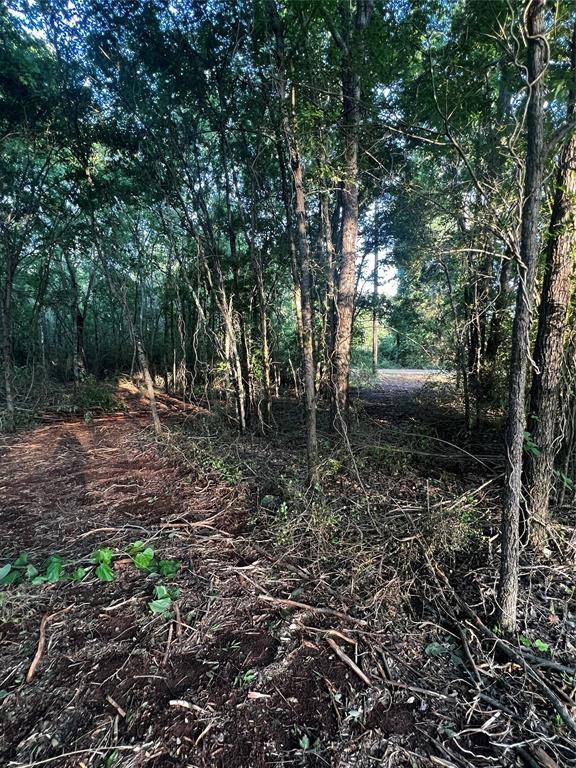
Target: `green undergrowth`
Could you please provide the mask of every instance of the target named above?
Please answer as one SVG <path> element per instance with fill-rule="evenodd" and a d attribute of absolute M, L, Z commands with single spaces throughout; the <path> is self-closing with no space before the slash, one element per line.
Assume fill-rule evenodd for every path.
<path fill-rule="evenodd" d="M 173 602 L 179 595 L 178 587 L 165 583 L 174 580 L 181 568 L 181 562 L 177 560 L 159 558 L 153 548 L 142 541 L 136 541 L 129 545 L 126 552 L 117 551 L 109 547 L 98 548 L 90 555 L 75 561 L 66 561 L 60 554 L 51 554 L 44 561 L 32 563 L 29 554 L 23 551 L 14 561 L 4 563 L 0 568 L 0 606 L 5 598 L 7 592 L 20 586 L 40 587 L 44 585 L 52 585 L 82 582 L 93 576 L 103 589 L 107 583 L 113 582 L 118 578 L 113 561 L 128 556 L 132 565 L 142 576 L 151 578 L 154 582 L 152 599 L 148 603 L 149 611 L 154 614 L 163 614 L 170 611 Z"/>

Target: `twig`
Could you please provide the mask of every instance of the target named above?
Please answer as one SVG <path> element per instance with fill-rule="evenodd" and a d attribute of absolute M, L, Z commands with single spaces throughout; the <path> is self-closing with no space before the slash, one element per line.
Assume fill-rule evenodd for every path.
<path fill-rule="evenodd" d="M 265 602 L 277 604 L 289 608 L 297 608 L 327 615 L 334 616 L 343 620 L 351 622 L 363 626 L 367 626 L 367 622 L 363 620 L 352 617 L 347 614 L 327 608 L 318 607 L 287 599 L 276 598 L 270 595 L 258 595 L 258 599 Z"/>
<path fill-rule="evenodd" d="M 38 665 L 41 659 L 44 650 L 46 639 L 46 627 L 49 622 L 57 616 L 70 610 L 73 606 L 68 606 L 68 607 L 51 614 L 45 614 L 41 621 L 39 633 L 39 639 L 36 653 L 30 666 L 26 678 L 26 682 L 31 683 Z"/>
<path fill-rule="evenodd" d="M 176 621 L 176 636 L 179 637 L 182 635 L 182 622 L 180 610 L 178 604 L 174 602 L 174 610 Z"/>
<path fill-rule="evenodd" d="M 170 622 L 166 647 L 162 662 L 162 667 L 166 666 L 168 659 L 173 635 L 174 627 L 174 623 Z"/>
<path fill-rule="evenodd" d="M 482 621 L 472 608 L 456 594 L 444 573 L 436 566 L 431 563 L 428 553 L 424 550 L 425 556 L 429 566 L 433 573 L 438 576 L 449 590 L 462 611 L 468 616 L 474 625 L 486 638 L 490 640 L 514 662 L 520 666 L 534 685 L 549 702 L 571 732 L 576 736 L 576 722 L 555 692 L 548 686 L 537 671 L 527 662 L 523 656 L 513 649 L 511 645 L 493 633 Z"/>
<path fill-rule="evenodd" d="M 121 717 L 126 717 L 126 712 L 121 705 L 119 705 L 110 695 L 106 695 L 106 699 L 116 710 Z"/>
<path fill-rule="evenodd" d="M 372 682 L 348 655 L 343 651 L 340 648 L 332 638 L 327 636 L 325 639 L 328 644 L 334 651 L 339 658 L 363 681 L 367 686 L 372 687 Z"/>
<path fill-rule="evenodd" d="M 135 752 L 140 750 L 143 746 L 114 745 L 116 746 L 80 749 L 68 752 L 41 760 L 29 763 L 20 763 L 12 762 L 8 764 L 14 768 L 33 768 L 53 762 L 58 761 L 64 758 L 88 753 L 95 754 L 100 754 L 104 752 L 123 751 L 130 751 Z"/>

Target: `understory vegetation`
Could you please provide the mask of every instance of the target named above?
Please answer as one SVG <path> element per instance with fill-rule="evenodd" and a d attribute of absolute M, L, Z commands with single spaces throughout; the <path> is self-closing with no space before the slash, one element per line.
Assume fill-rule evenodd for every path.
<path fill-rule="evenodd" d="M 0 763 L 10 768 L 260 768 L 269 767 L 400 768 L 570 768 L 576 761 L 576 12 L 570 0 L 453 0 L 17 0 L 0 5 Z"/>

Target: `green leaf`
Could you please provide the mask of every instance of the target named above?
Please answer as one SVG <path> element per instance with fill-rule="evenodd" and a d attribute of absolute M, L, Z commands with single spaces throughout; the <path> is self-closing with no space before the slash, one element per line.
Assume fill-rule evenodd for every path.
<path fill-rule="evenodd" d="M 142 552 L 140 552 L 134 556 L 133 561 L 136 567 L 140 570 L 145 571 L 149 571 L 151 567 L 154 560 L 154 549 L 150 547 L 146 547 Z"/>
<path fill-rule="evenodd" d="M 21 571 L 12 569 L 6 576 L 0 580 L 0 585 L 7 585 L 15 583 L 21 580 L 22 576 Z"/>
<path fill-rule="evenodd" d="M 102 548 L 95 551 L 92 558 L 93 562 L 97 564 L 102 564 L 108 566 L 111 564 L 114 552 L 111 548 L 107 547 L 106 548 Z"/>
<path fill-rule="evenodd" d="M 103 582 L 109 582 L 114 581 L 115 577 L 113 572 L 109 565 L 105 563 L 100 563 L 95 571 L 97 577 Z"/>
<path fill-rule="evenodd" d="M 0 568 L 0 584 L 6 583 L 5 582 L 5 577 L 10 573 L 12 569 L 12 564 L 8 563 L 1 567 Z"/>
<path fill-rule="evenodd" d="M 38 575 L 38 571 L 36 567 L 34 565 L 30 564 L 26 566 L 25 574 L 26 578 L 31 579 L 32 579 Z"/>
<path fill-rule="evenodd" d="M 34 585 L 38 585 L 46 583 L 48 580 L 46 576 L 39 575 L 39 576 L 34 577 L 31 582 Z"/>
<path fill-rule="evenodd" d="M 166 597 L 170 597 L 170 594 L 167 588 L 163 585 L 159 584 L 154 589 L 154 591 L 155 597 L 161 599 Z"/>
<path fill-rule="evenodd" d="M 165 612 L 170 609 L 172 603 L 172 599 L 168 596 L 158 599 L 149 602 L 148 604 L 150 611 L 155 614 L 161 614 Z"/>
<path fill-rule="evenodd" d="M 449 654 L 449 651 L 445 645 L 437 642 L 433 642 L 426 646 L 425 650 L 425 654 L 431 657 L 436 657 Z"/>
<path fill-rule="evenodd" d="M 76 582 L 82 581 L 85 578 L 87 570 L 83 567 L 78 567 L 72 572 L 71 576 L 72 580 Z M 102 565 L 98 567 L 103 567 Z M 114 578 L 113 573 L 112 576 Z"/>
<path fill-rule="evenodd" d="M 13 564 L 13 567 L 18 568 L 26 566 L 28 563 L 28 557 L 27 553 L 21 553 L 17 559 Z"/>
<path fill-rule="evenodd" d="M 145 549 L 145 542 L 139 540 L 129 545 L 128 549 L 128 553 L 133 556 L 137 554 Z"/>
<path fill-rule="evenodd" d="M 180 562 L 175 560 L 160 560 L 158 566 L 158 571 L 163 577 L 170 578 L 174 577 L 178 572 L 181 566 Z"/>
<path fill-rule="evenodd" d="M 62 575 L 63 567 L 63 563 L 62 558 L 58 555 L 54 555 L 48 558 L 46 569 L 46 580 L 50 583 L 54 583 L 58 582 Z"/>
<path fill-rule="evenodd" d="M 539 639 L 536 639 L 533 646 L 541 652 L 545 653 L 549 651 L 549 644 Z"/>
<path fill-rule="evenodd" d="M 528 637 L 524 635 L 520 635 L 519 638 L 519 642 L 524 646 L 528 648 L 529 648 L 533 645 L 531 641 Z"/>

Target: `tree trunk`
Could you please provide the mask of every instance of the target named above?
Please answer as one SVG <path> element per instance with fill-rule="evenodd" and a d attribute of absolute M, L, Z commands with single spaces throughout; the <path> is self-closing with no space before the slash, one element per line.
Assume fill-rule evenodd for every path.
<path fill-rule="evenodd" d="M 297 258 L 297 253 L 292 212 L 292 206 L 291 197 L 287 180 L 286 165 L 284 154 L 284 148 L 279 140 L 277 143 L 277 153 L 281 179 L 282 195 L 286 219 L 286 228 L 288 236 L 290 255 L 290 265 L 292 277 L 293 295 L 293 299 L 297 325 L 299 336 L 301 343 L 303 336 L 302 309 L 300 282 L 301 280 L 298 267 Z"/>
<path fill-rule="evenodd" d="M 274 0 L 269 1 L 270 20 L 275 37 L 275 51 L 278 79 L 278 92 L 281 114 L 282 126 L 288 150 L 293 177 L 297 241 L 299 257 L 300 287 L 302 319 L 302 353 L 304 376 L 308 477 L 311 484 L 319 483 L 317 434 L 316 421 L 316 402 L 312 303 L 312 280 L 307 227 L 303 173 L 296 133 L 295 92 L 293 85 L 290 92 L 290 117 L 286 105 L 286 90 L 283 27 Z"/>
<path fill-rule="evenodd" d="M 535 370 L 532 381 L 529 422 L 530 437 L 539 450 L 526 457 L 526 474 L 528 517 L 530 525 L 530 542 L 538 546 L 545 540 L 550 491 L 552 487 L 554 460 L 560 444 L 557 433 L 560 390 L 564 357 L 567 318 L 572 288 L 572 277 L 576 243 L 576 133 L 565 144 L 559 156 L 554 200 L 547 242 L 545 271 L 539 312 L 538 329 L 534 354 Z M 576 25 L 572 40 L 571 64 L 572 78 L 576 77 Z M 574 92 L 576 85 L 573 80 L 568 118 L 574 113 Z"/>
<path fill-rule="evenodd" d="M 332 358 L 334 345 L 335 319 L 335 280 L 336 258 L 331 217 L 330 218 L 328 192 L 324 188 L 320 194 L 321 227 L 323 236 L 326 255 L 326 283 L 325 292 L 326 296 L 325 303 L 324 335 L 323 346 L 325 353 L 324 365 L 325 371 L 324 385 L 331 391 L 331 383 L 333 379 Z M 323 187 L 327 187 L 329 182 L 326 178 L 323 182 Z M 321 161 L 326 162 L 324 152 Z"/>
<path fill-rule="evenodd" d="M 544 115 L 544 96 L 543 77 L 546 65 L 546 48 L 544 40 L 544 14 L 545 0 L 528 0 L 525 13 L 528 53 L 529 102 L 527 109 L 527 141 L 518 269 L 518 284 L 515 317 L 513 326 L 507 432 L 506 437 L 507 455 L 505 492 L 503 502 L 501 538 L 501 564 L 498 597 L 502 629 L 507 632 L 515 631 L 517 620 L 518 573 L 520 540 L 519 530 L 524 434 L 526 425 L 525 398 L 533 298 L 539 251 L 538 227 L 543 175 Z"/>
<path fill-rule="evenodd" d="M 271 368 L 267 310 L 267 305 L 261 257 L 256 247 L 256 203 L 254 197 L 255 189 L 253 195 L 251 215 L 251 231 L 249 239 L 249 247 L 250 257 L 256 280 L 259 314 L 262 351 L 262 375 L 264 412 L 263 419 L 265 425 L 269 427 L 271 420 Z"/>
<path fill-rule="evenodd" d="M 342 83 L 343 105 L 342 130 L 344 169 L 345 176 L 342 191 L 342 246 L 336 303 L 337 314 L 333 358 L 334 367 L 333 376 L 333 423 L 343 432 L 347 431 L 349 377 L 356 280 L 356 259 L 358 228 L 358 159 L 360 103 L 360 75 L 358 71 L 358 60 L 363 57 L 362 34 L 369 20 L 372 6 L 370 0 L 357 0 L 354 29 L 348 3 L 344 0 L 340 5 L 343 21 L 342 35 L 336 35 L 336 41 L 342 51 Z"/>
<path fill-rule="evenodd" d="M 2 319 L 3 341 L 2 346 L 4 379 L 7 417 L 6 422 L 5 429 L 10 432 L 15 429 L 15 406 L 13 388 L 13 367 L 12 344 L 12 297 L 14 277 L 16 269 L 14 260 L 8 255 L 6 266 L 6 276 L 5 280 L 2 304 Z"/>
<path fill-rule="evenodd" d="M 376 375 L 378 364 L 378 296 L 379 274 L 379 233 L 377 217 L 377 211 L 375 206 L 375 230 L 374 253 L 373 285 L 372 300 L 372 373 Z"/>
<path fill-rule="evenodd" d="M 287 121 L 287 135 L 294 183 L 296 223 L 301 277 L 302 331 L 302 343 L 307 434 L 307 449 L 309 480 L 314 484 L 319 482 L 316 416 L 315 369 L 314 363 L 311 271 L 307 227 L 302 167 L 294 130 L 294 92 L 292 88 L 292 122 Z"/>

